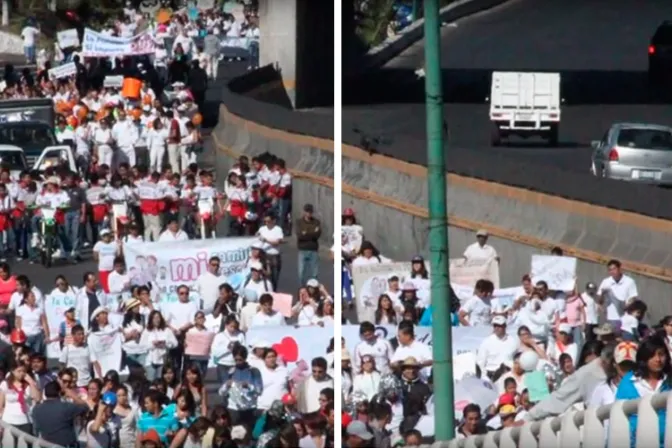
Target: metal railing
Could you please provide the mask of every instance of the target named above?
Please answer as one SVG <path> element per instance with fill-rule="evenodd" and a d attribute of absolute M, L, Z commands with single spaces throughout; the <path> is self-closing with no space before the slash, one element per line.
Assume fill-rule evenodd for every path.
<path fill-rule="evenodd" d="M 21 431 L 13 426 L 5 422 L 0 420 L 0 428 L 2 428 L 1 446 L 5 447 L 28 448 L 29 444 L 34 448 L 63 448 L 58 445 L 50 443 Z"/>
<path fill-rule="evenodd" d="M 630 416 L 637 414 L 637 420 L 635 448 L 656 448 L 661 446 L 659 439 L 660 435 L 658 410 L 667 409 L 665 427 L 671 429 L 665 432 L 663 447 L 672 447 L 672 392 L 665 392 L 634 400 L 620 400 L 611 405 L 588 409 L 584 411 L 569 411 L 561 416 L 527 423 L 523 426 L 510 428 L 460 440 L 455 439 L 449 442 L 437 442 L 425 447 L 438 448 L 539 448 L 554 447 L 613 448 L 631 448 Z"/>

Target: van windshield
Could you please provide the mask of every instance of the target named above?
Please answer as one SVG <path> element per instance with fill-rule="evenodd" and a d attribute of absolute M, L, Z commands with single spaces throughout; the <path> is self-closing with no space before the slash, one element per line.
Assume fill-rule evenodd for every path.
<path fill-rule="evenodd" d="M 667 150 L 672 151 L 672 133 L 668 131 L 658 129 L 632 128 L 630 129 L 623 129 L 618 133 L 617 145 L 623 147 L 654 150 Z"/>

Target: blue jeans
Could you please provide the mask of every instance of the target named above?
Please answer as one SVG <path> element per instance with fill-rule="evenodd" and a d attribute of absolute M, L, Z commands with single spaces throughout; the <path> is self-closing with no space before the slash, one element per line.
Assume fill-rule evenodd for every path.
<path fill-rule="evenodd" d="M 298 273 L 300 285 L 305 285 L 309 279 L 317 279 L 319 274 L 318 253 L 317 251 L 300 250 L 298 256 Z"/>
<path fill-rule="evenodd" d="M 63 234 L 62 249 L 64 253 L 71 252 L 73 256 L 78 254 L 80 243 L 80 211 L 69 211 L 65 213 L 65 219 L 63 229 Z"/>
<path fill-rule="evenodd" d="M 153 381 L 153 380 L 161 378 L 162 373 L 163 365 L 157 364 L 152 364 L 149 366 L 145 366 L 146 376 L 149 381 Z"/>
<path fill-rule="evenodd" d="M 26 345 L 33 353 L 40 354 L 45 354 L 46 347 L 44 333 L 40 333 L 32 336 L 28 336 L 26 341 Z"/>
<path fill-rule="evenodd" d="M 277 223 L 283 230 L 286 235 L 286 228 L 288 221 L 288 215 L 291 209 L 291 198 L 280 198 L 277 204 Z"/>
<path fill-rule="evenodd" d="M 34 64 L 36 60 L 36 57 L 35 46 L 24 46 L 24 54 L 26 58 L 26 60 L 32 64 Z"/>

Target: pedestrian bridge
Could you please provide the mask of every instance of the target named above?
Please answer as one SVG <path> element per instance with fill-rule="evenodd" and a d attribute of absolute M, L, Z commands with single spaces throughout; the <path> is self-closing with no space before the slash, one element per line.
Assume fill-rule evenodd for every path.
<path fill-rule="evenodd" d="M 553 417 L 540 421 L 529 422 L 522 426 L 496 431 L 480 436 L 472 436 L 467 439 L 433 443 L 430 448 L 545 448 L 550 447 L 567 448 L 571 447 L 596 448 L 630 448 L 630 429 L 629 416 L 637 413 L 636 444 L 633 448 L 672 447 L 672 431 L 666 431 L 664 445 L 659 444 L 659 425 L 657 411 L 667 409 L 665 428 L 672 428 L 672 393 L 666 392 L 635 400 L 617 401 L 613 405 L 596 408 L 590 408 L 584 411 L 571 411 L 559 417 Z"/>

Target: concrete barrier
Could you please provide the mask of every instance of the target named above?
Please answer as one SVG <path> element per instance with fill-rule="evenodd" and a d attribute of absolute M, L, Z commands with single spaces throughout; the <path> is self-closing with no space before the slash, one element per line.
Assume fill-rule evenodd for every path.
<path fill-rule="evenodd" d="M 0 31 L 0 53 L 5 54 L 16 54 L 20 55 L 24 53 L 23 46 L 23 41 L 21 37 L 17 35 L 8 32 Z"/>
<path fill-rule="evenodd" d="M 615 210 L 476 179 L 448 174 L 449 191 L 448 196 L 450 251 L 456 257 L 475 239 L 474 234 L 480 228 L 486 228 L 492 236 L 491 241 L 502 258 L 500 278 L 503 286 L 513 286 L 519 283 L 521 275 L 529 271 L 531 254 L 547 253 L 553 245 L 562 247 L 566 253 L 579 259 L 579 285 L 589 281 L 600 282 L 606 275 L 606 261 L 617 257 L 638 283 L 641 298 L 648 303 L 652 315 L 658 318 L 672 313 L 672 302 L 665 299 L 672 277 L 672 225 L 667 221 Z M 343 207 L 354 207 L 370 241 L 375 243 L 384 255 L 401 260 L 416 254 L 426 254 L 428 229 L 426 168 L 378 155 L 371 155 L 360 148 L 344 145 L 342 149 L 343 171 Z M 333 235 L 333 141 L 288 133 L 252 123 L 230 113 L 225 106 L 221 106 L 220 123 L 212 134 L 222 156 L 217 158 L 223 169 L 230 166 L 231 160 L 241 154 L 254 155 L 268 151 L 285 159 L 296 178 L 294 203 L 310 202 L 315 205 L 325 226 L 324 235 Z"/>
<path fill-rule="evenodd" d="M 424 19 L 419 19 L 395 35 L 388 38 L 380 44 L 370 49 L 364 57 L 363 63 L 355 66 L 357 71 L 345 74 L 348 76 L 353 76 L 366 71 L 377 68 L 382 66 L 415 43 L 424 37 Z M 469 15 L 495 7 L 510 0 L 457 0 L 440 9 L 440 17 L 442 22 L 451 22 Z"/>

